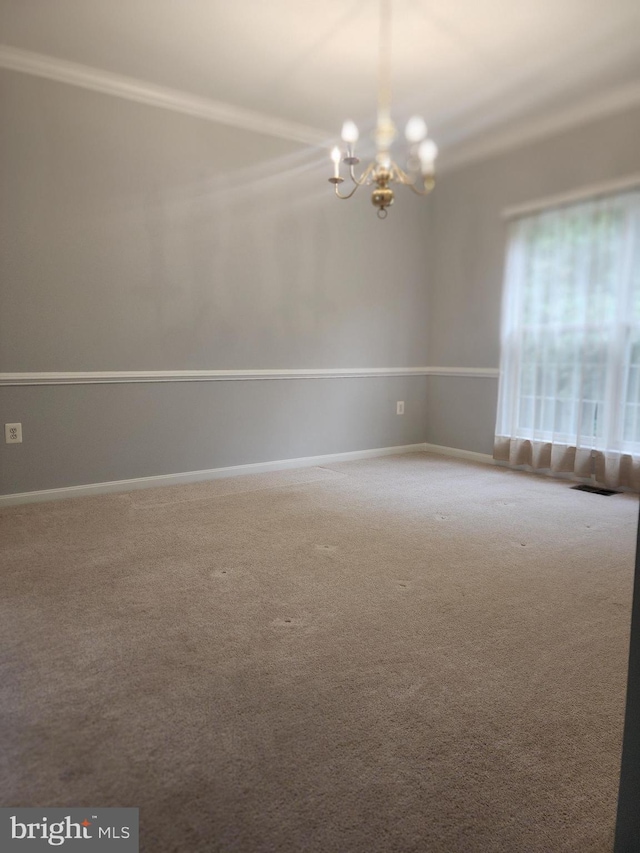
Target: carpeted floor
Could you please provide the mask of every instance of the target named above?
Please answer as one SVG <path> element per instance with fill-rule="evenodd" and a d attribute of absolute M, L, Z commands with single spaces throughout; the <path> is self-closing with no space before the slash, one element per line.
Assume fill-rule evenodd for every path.
<path fill-rule="evenodd" d="M 603 497 L 569 489 L 567 482 L 425 454 L 414 454 L 226 480 L 10 508 L 0 512 L 1 569 L 0 640 L 2 653 L 0 806 L 139 806 L 144 853 L 302 853 L 598 853 L 611 850 L 617 795 L 638 503 L 632 494 Z"/>

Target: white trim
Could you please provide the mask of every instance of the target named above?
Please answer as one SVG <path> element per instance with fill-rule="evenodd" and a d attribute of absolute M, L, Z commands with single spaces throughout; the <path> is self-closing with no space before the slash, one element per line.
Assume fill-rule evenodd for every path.
<path fill-rule="evenodd" d="M 424 451 L 427 445 L 420 443 L 418 444 L 354 451 L 274 461 L 255 463 L 203 470 L 105 482 L 5 495 L 0 495 L 0 507 L 59 499 L 123 492 L 144 488 L 185 484 L 215 479 L 296 468 L 309 467 L 362 459 Z"/>
<path fill-rule="evenodd" d="M 131 78 L 81 64 L 5 45 L 0 45 L 0 67 L 75 86 L 132 101 L 194 116 L 210 121 L 241 129 L 315 146 L 326 146 L 330 135 L 320 130 L 232 105 Z"/>
<path fill-rule="evenodd" d="M 470 377 L 495 378 L 499 378 L 499 368 L 453 367 L 425 367 L 426 375 L 445 376 Z"/>
<path fill-rule="evenodd" d="M 199 96 L 51 56 L 6 45 L 0 45 L 0 67 L 133 101 L 194 116 L 233 127 L 324 148 L 332 144 L 332 135 L 321 130 Z M 466 134 L 463 127 L 460 141 L 441 145 L 444 155 L 440 170 L 443 174 L 502 152 L 520 147 L 535 139 L 540 139 L 640 104 L 640 83 L 635 81 L 534 118 L 509 118 L 507 127 L 478 129 Z"/>
<path fill-rule="evenodd" d="M 507 220 L 582 201 L 610 195 L 635 188 L 640 188 L 640 172 L 626 177 L 591 185 L 562 194 L 547 197 L 507 208 L 502 211 L 502 217 Z"/>
<path fill-rule="evenodd" d="M 489 454 L 449 447 L 435 444 L 427 443 L 422 447 L 425 451 L 442 455 L 478 462 L 485 464 L 495 465 L 500 464 Z"/>
<path fill-rule="evenodd" d="M 419 367 L 391 368 L 380 368 L 285 369 L 269 370 L 216 370 L 128 371 L 62 372 L 30 372 L 0 373 L 0 386 L 143 383 L 162 382 L 207 381 L 305 379 L 360 378 L 406 376 L 425 376 L 429 375 L 450 376 L 498 377 L 500 371 L 496 368 L 449 367 Z"/>
<path fill-rule="evenodd" d="M 521 147 L 535 140 L 550 137 L 564 131 L 636 106 L 640 103 L 640 82 L 632 81 L 615 88 L 552 111 L 535 118 L 522 118 L 519 122 L 515 116 L 504 120 L 509 123 L 500 128 L 487 128 L 464 136 L 460 142 L 442 146 L 443 158 L 439 171 L 443 174 L 501 153 Z"/>

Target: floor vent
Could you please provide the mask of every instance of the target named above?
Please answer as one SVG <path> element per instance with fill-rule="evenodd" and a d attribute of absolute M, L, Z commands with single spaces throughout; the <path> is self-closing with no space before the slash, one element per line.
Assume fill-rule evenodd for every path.
<path fill-rule="evenodd" d="M 573 489 L 579 490 L 591 493 L 600 495 L 609 496 L 616 494 L 620 494 L 620 492 L 599 487 L 585 484 L 581 484 L 570 487 Z"/>

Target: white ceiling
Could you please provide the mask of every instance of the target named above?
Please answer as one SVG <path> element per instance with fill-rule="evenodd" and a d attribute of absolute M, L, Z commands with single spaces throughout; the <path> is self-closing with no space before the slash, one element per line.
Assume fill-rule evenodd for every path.
<path fill-rule="evenodd" d="M 0 0 L 0 33 L 4 44 L 101 69 L 318 129 L 325 135 L 337 134 L 344 118 L 351 117 L 366 126 L 372 122 L 376 95 L 379 0 Z M 394 116 L 399 124 L 412 113 L 423 113 L 440 144 L 455 145 L 493 128 L 577 109 L 577 105 L 625 103 L 640 99 L 640 2 L 636 0 L 393 0 L 393 62 Z"/>

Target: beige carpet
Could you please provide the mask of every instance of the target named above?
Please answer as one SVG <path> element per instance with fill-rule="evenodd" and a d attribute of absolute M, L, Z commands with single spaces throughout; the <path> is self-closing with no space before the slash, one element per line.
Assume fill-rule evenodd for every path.
<path fill-rule="evenodd" d="M 153 853 L 205 851 L 279 853 L 545 853 L 609 851 L 613 838 L 623 714 L 638 502 L 632 494 L 604 497 L 571 490 L 566 482 L 424 454 L 413 454 L 200 484 L 10 508 L 1 512 L 2 586 L 0 621 L 2 759 L 0 805 L 140 806 L 142 851 Z"/>

